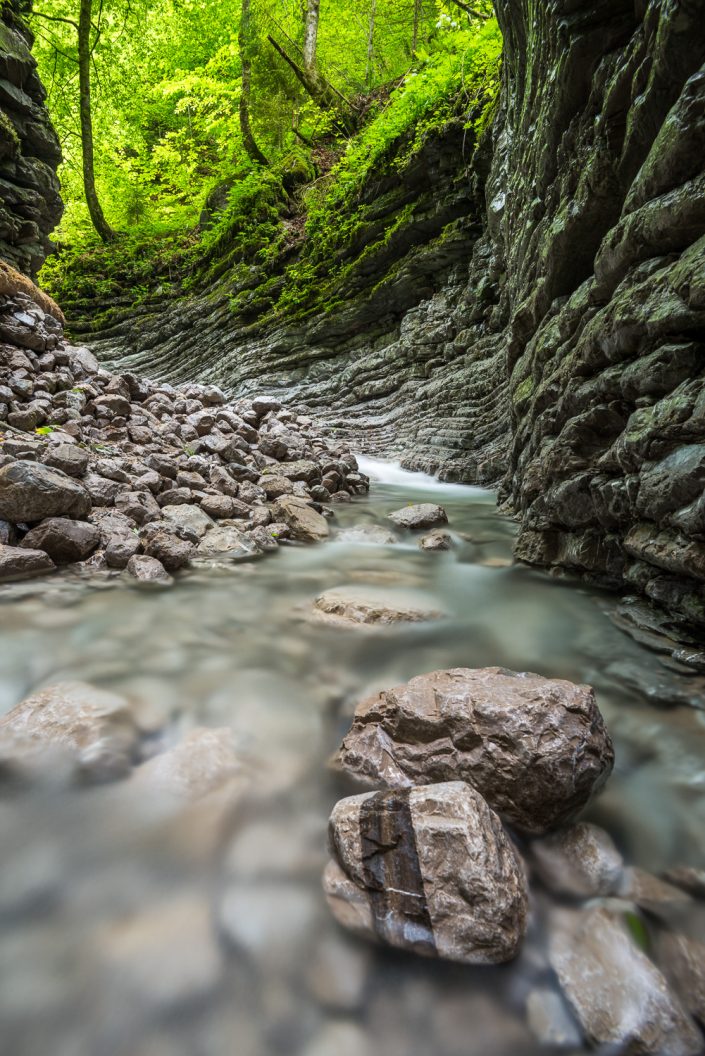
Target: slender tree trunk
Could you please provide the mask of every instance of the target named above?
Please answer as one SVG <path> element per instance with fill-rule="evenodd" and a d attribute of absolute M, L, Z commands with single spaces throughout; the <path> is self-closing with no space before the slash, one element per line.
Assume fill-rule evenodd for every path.
<path fill-rule="evenodd" d="M 245 150 L 250 158 L 256 163 L 267 166 L 268 162 L 257 143 L 252 130 L 250 118 L 251 75 L 250 45 L 251 41 L 250 28 L 250 0 L 242 0 L 241 17 L 238 39 L 242 68 L 242 81 L 239 108 L 240 127 Z"/>
<path fill-rule="evenodd" d="M 413 26 L 412 49 L 412 58 L 415 56 L 418 43 L 418 34 L 421 12 L 422 0 L 414 0 L 414 13 Z"/>
<path fill-rule="evenodd" d="M 307 0 L 304 28 L 303 57 L 303 62 L 305 70 L 314 80 L 318 80 L 318 75 L 316 58 L 318 30 L 320 13 L 320 0 Z"/>
<path fill-rule="evenodd" d="M 374 57 L 374 41 L 376 14 L 376 0 L 371 0 L 367 48 L 366 80 L 366 84 L 369 88 L 373 81 L 374 69 L 373 65 Z"/>
<path fill-rule="evenodd" d="M 78 46 L 80 114 L 84 191 L 90 216 L 97 233 L 104 242 L 109 242 L 115 239 L 116 233 L 106 220 L 97 195 L 95 182 L 90 73 L 91 57 L 92 0 L 81 0 L 78 29 Z"/>

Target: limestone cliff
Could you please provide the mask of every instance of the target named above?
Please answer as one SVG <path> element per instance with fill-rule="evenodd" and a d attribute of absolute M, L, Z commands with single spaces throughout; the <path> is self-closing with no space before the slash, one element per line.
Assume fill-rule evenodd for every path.
<path fill-rule="evenodd" d="M 35 61 L 31 54 L 32 36 L 20 17 L 21 0 L 3 0 L 0 15 L 0 257 L 27 274 L 35 276 L 50 248 L 49 235 L 59 220 L 63 209 L 56 172 L 61 156 L 58 139 L 50 122 L 45 103 L 46 93 L 37 75 Z"/>

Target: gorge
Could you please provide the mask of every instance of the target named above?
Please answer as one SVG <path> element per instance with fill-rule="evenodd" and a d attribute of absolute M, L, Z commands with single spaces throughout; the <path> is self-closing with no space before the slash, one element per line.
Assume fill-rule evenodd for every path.
<path fill-rule="evenodd" d="M 705 1050 L 702 759 L 705 705 L 705 6 L 698 0 L 493 0 L 503 50 L 497 86 L 487 72 L 437 121 L 412 123 L 375 155 L 362 123 L 348 150 L 375 157 L 351 192 L 345 191 L 345 149 L 333 161 L 329 129 L 307 159 L 245 176 L 215 187 L 179 252 L 123 265 L 120 242 L 73 257 L 59 230 L 61 149 L 33 54 L 31 4 L 4 2 L 0 27 L 0 553 L 0 783 L 10 789 L 0 822 L 8 862 L 0 871 L 0 917 L 8 922 L 3 964 L 18 980 L 1 1003 L 12 1051 L 126 1054 L 203 1053 L 406 1056 L 604 1051 L 694 1056 Z"/>

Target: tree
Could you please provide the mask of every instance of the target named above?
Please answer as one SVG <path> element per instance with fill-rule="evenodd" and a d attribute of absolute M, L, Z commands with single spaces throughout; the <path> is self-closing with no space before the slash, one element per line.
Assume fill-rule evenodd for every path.
<path fill-rule="evenodd" d="M 47 21 L 64 23 L 74 27 L 77 37 L 77 61 L 79 77 L 79 106 L 81 137 L 83 182 L 86 201 L 91 219 L 97 233 L 105 243 L 115 240 L 116 233 L 106 219 L 96 190 L 94 155 L 94 144 L 91 97 L 91 65 L 95 48 L 101 33 L 100 23 L 93 25 L 93 0 L 80 0 L 78 23 L 72 18 L 35 11 L 34 15 Z"/>
<path fill-rule="evenodd" d="M 239 107 L 239 115 L 240 127 L 244 148 L 251 159 L 256 163 L 263 165 L 269 165 L 267 159 L 258 146 L 252 130 L 250 118 L 250 104 L 252 67 L 250 54 L 251 42 L 251 21 L 250 0 L 242 0 L 241 17 L 238 38 L 242 68 L 242 80 Z"/>

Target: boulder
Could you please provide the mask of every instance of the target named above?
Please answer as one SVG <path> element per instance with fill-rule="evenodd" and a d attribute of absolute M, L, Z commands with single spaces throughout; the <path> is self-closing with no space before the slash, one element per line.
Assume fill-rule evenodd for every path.
<path fill-rule="evenodd" d="M 189 529 L 201 539 L 214 525 L 213 520 L 196 505 L 189 504 L 165 505 L 161 510 L 161 515 L 177 525 Z"/>
<path fill-rule="evenodd" d="M 588 898 L 611 895 L 617 892 L 622 881 L 624 862 L 609 834 L 594 824 L 579 822 L 571 826 L 530 842 L 529 855 L 534 871 L 543 885 L 555 894 L 581 898 Z"/>
<path fill-rule="evenodd" d="M 332 860 L 324 873 L 324 891 L 335 917 L 346 927 L 387 944 L 425 955 L 471 964 L 497 964 L 516 956 L 526 929 L 528 897 L 523 867 L 500 821 L 480 795 L 462 781 L 369 793 L 344 799 L 334 806 L 329 825 Z"/>
<path fill-rule="evenodd" d="M 58 565 L 84 560 L 96 549 L 100 540 L 100 530 L 92 524 L 84 521 L 76 521 L 66 518 L 57 517 L 46 519 L 29 531 L 19 545 L 23 548 L 43 551 L 49 555 L 54 563 Z"/>
<path fill-rule="evenodd" d="M 566 910 L 553 914 L 549 942 L 549 959 L 567 999 L 589 1040 L 596 1045 L 613 1047 L 613 1051 L 651 1056 L 698 1056 L 703 1050 L 702 1037 L 678 999 L 670 990 L 664 977 L 650 960 L 635 944 L 624 922 L 602 907 L 586 911 L 574 912 Z"/>
<path fill-rule="evenodd" d="M 447 531 L 439 530 L 435 530 L 419 538 L 419 547 L 425 551 L 446 551 L 451 549 L 453 541 L 451 536 Z"/>
<path fill-rule="evenodd" d="M 387 625 L 403 623 L 415 623 L 442 618 L 443 613 L 419 602 L 415 603 L 392 599 L 388 593 L 368 590 L 358 587 L 344 587 L 332 589 L 319 596 L 315 602 L 315 613 L 317 618 L 323 622 L 338 626 Z"/>
<path fill-rule="evenodd" d="M 48 554 L 42 550 L 33 550 L 0 543 L 0 582 L 8 582 L 37 576 L 52 571 L 55 567 L 54 563 Z"/>
<path fill-rule="evenodd" d="M 184 539 L 179 538 L 174 532 L 163 529 L 150 534 L 143 544 L 144 554 L 159 560 L 167 572 L 173 572 L 187 565 L 195 550 L 194 544 Z"/>
<path fill-rule="evenodd" d="M 77 478 L 83 477 L 89 466 L 89 456 L 87 452 L 76 445 L 68 443 L 61 443 L 48 447 L 42 458 L 44 464 L 59 470 L 72 477 Z"/>
<path fill-rule="evenodd" d="M 389 518 L 398 526 L 409 529 L 416 529 L 431 528 L 438 525 L 448 523 L 448 518 L 446 512 L 440 505 L 428 503 L 422 503 L 404 507 L 389 514 Z"/>
<path fill-rule="evenodd" d="M 14 524 L 38 522 L 48 517 L 71 516 L 81 518 L 88 514 L 91 503 L 86 489 L 74 479 L 62 471 L 36 462 L 19 460 L 0 468 L 0 517 Z"/>
<path fill-rule="evenodd" d="M 259 552 L 256 544 L 244 533 L 236 527 L 222 524 L 216 526 L 206 533 L 198 546 L 197 553 L 201 556 L 207 556 L 250 557 Z"/>
<path fill-rule="evenodd" d="M 43 689 L 24 700 L 0 720 L 0 768 L 10 772 L 39 771 L 44 769 L 46 754 L 58 755 L 67 760 L 77 777 L 97 781 L 119 777 L 129 770 L 138 745 L 138 731 L 126 700 L 118 695 L 81 682 L 63 682 Z"/>
<path fill-rule="evenodd" d="M 141 541 L 137 535 L 116 533 L 108 537 L 104 553 L 106 563 L 109 568 L 118 569 L 126 568 L 131 558 L 139 553 L 141 549 Z"/>
<path fill-rule="evenodd" d="M 329 527 L 326 519 L 309 505 L 303 498 L 292 496 L 283 496 L 276 501 L 273 506 L 274 519 L 284 521 L 289 527 L 293 538 L 307 542 L 316 542 L 327 538 L 329 534 Z"/>
<path fill-rule="evenodd" d="M 157 794 L 185 802 L 192 802 L 227 786 L 232 793 L 241 791 L 246 786 L 246 770 L 234 747 L 232 731 L 228 728 L 211 729 L 198 727 L 189 731 L 176 745 L 156 755 L 134 770 L 132 785 L 143 785 L 151 795 Z"/>
<path fill-rule="evenodd" d="M 460 668 L 426 674 L 362 701 L 356 709 L 352 726 L 337 755 L 343 769 L 372 783 L 401 788 L 420 782 L 463 780 L 478 790 L 492 807 L 514 826 L 537 835 L 566 823 L 585 806 L 610 775 L 615 753 L 591 688 L 529 673 L 518 673 L 499 668 L 468 669 Z"/>
<path fill-rule="evenodd" d="M 126 569 L 130 576 L 142 584 L 149 586 L 170 586 L 173 582 L 172 578 L 158 559 L 145 555 L 134 554 L 127 562 Z"/>

